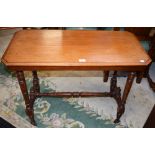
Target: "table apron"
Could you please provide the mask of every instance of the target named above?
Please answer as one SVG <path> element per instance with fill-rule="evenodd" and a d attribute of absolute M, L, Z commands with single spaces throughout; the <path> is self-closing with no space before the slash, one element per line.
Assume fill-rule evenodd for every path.
<path fill-rule="evenodd" d="M 70 70 L 75 71 L 86 71 L 88 70 L 97 71 L 99 70 L 104 71 L 102 70 L 107 71 L 113 70 L 122 71 L 129 71 L 133 72 L 140 71 L 145 71 L 147 68 L 147 66 L 51 66 L 53 67 L 49 66 L 7 66 L 7 68 L 13 71 L 31 71 L 35 70 L 40 71 L 53 71 L 51 70 L 58 71 Z"/>

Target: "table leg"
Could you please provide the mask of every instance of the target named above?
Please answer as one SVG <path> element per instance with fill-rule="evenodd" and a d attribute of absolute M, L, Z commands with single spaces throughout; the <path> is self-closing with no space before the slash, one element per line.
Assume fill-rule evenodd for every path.
<path fill-rule="evenodd" d="M 142 72 L 137 72 L 137 74 L 136 83 L 140 84 L 142 80 L 144 73 Z"/>
<path fill-rule="evenodd" d="M 121 104 L 121 91 L 120 87 L 117 87 L 117 71 L 114 71 L 113 77 L 111 79 L 110 91 L 112 98 L 113 96 L 119 106 L 120 102 Z"/>
<path fill-rule="evenodd" d="M 40 92 L 39 79 L 37 73 L 37 71 L 32 71 L 33 81 L 33 85 L 30 89 L 30 104 L 32 110 L 33 108 L 36 97 L 36 94 L 34 93 L 39 93 Z"/>
<path fill-rule="evenodd" d="M 30 89 L 30 104 L 33 110 L 33 107 L 36 97 L 35 93 L 39 93 L 40 92 L 39 79 L 37 75 L 37 71 L 32 71 L 33 81 L 33 85 Z"/>
<path fill-rule="evenodd" d="M 111 79 L 110 89 L 111 97 L 114 97 L 115 101 L 116 99 L 117 105 L 119 108 L 121 104 L 121 88 L 119 87 L 117 87 L 117 71 L 114 71 L 114 73 Z"/>
<path fill-rule="evenodd" d="M 115 121 L 114 122 L 114 123 L 118 123 L 120 121 L 120 117 L 121 117 L 125 110 L 125 106 L 126 100 L 130 91 L 133 81 L 134 81 L 135 73 L 131 72 L 128 76 L 125 87 L 122 98 L 121 102 L 118 106 L 117 111 L 117 117 Z"/>
<path fill-rule="evenodd" d="M 34 91 L 39 93 L 40 91 L 39 79 L 37 73 L 37 71 L 32 71 L 33 77 L 33 85 Z"/>
<path fill-rule="evenodd" d="M 104 76 L 103 81 L 106 82 L 108 81 L 109 73 L 109 71 L 103 71 Z"/>
<path fill-rule="evenodd" d="M 25 101 L 26 109 L 26 113 L 28 116 L 31 122 L 31 124 L 35 125 L 34 114 L 32 106 L 31 106 L 29 97 L 26 83 L 23 71 L 17 71 L 16 74 L 17 74 L 17 78 L 19 83 L 22 94 Z"/>
<path fill-rule="evenodd" d="M 114 71 L 113 75 L 111 79 L 110 88 L 110 92 L 112 95 L 113 96 L 115 95 L 113 94 L 115 89 L 117 86 L 117 71 Z"/>

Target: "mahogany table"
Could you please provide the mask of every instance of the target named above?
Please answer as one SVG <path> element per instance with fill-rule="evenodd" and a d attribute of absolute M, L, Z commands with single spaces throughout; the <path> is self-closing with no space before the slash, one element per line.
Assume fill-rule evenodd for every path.
<path fill-rule="evenodd" d="M 115 123 L 119 122 L 120 118 L 125 110 L 125 104 L 131 87 L 135 76 L 135 72 L 139 72 L 139 80 L 142 76 L 142 74 L 147 68 L 147 67 L 151 62 L 150 58 L 140 44 L 138 40 L 132 33 L 128 32 L 113 31 L 77 30 L 23 30 L 16 33 L 7 49 L 2 58 L 2 62 L 11 70 L 16 71 L 20 87 L 25 101 L 26 107 L 26 112 L 29 117 L 32 124 L 36 125 L 34 118 L 34 114 L 33 105 L 36 98 L 41 96 L 62 97 L 113 97 L 116 101 L 117 105 L 117 115 L 115 121 Z M 39 80 L 37 74 L 37 70 L 100 70 L 105 71 L 114 70 L 114 73 L 111 79 L 110 92 L 50 92 L 48 93 L 40 92 Z M 124 90 L 122 97 L 121 96 L 121 89 L 117 85 L 117 71 L 128 71 L 129 73 Z M 32 71 L 33 77 L 33 85 L 28 94 L 28 92 L 26 84 L 24 75 L 24 71 Z"/>

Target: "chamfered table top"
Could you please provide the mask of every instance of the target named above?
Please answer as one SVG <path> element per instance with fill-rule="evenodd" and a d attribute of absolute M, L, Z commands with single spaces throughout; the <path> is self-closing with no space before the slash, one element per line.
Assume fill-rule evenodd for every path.
<path fill-rule="evenodd" d="M 26 70 L 31 70 L 38 67 L 41 70 L 47 67 L 51 68 L 58 67 L 81 67 L 85 66 L 90 67 L 104 66 L 109 67 L 121 67 L 126 66 L 130 67 L 137 66 L 147 66 L 151 61 L 150 57 L 147 54 L 141 45 L 138 40 L 133 34 L 129 32 L 113 31 L 79 30 L 23 30 L 16 33 L 4 54 L 2 58 L 2 62 L 10 69 L 22 69 L 22 67 Z"/>

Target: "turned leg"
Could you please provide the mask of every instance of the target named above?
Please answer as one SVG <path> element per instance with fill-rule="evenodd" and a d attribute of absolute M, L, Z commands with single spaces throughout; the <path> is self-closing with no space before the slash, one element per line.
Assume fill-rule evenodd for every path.
<path fill-rule="evenodd" d="M 20 86 L 23 97 L 25 101 L 26 109 L 26 113 L 28 116 L 31 122 L 31 124 L 35 125 L 34 114 L 33 109 L 30 103 L 28 92 L 26 83 L 23 71 L 18 71 L 16 72 L 18 81 Z"/>
<path fill-rule="evenodd" d="M 111 79 L 110 91 L 112 98 L 113 96 L 116 101 L 118 105 L 118 107 L 121 102 L 121 91 L 120 87 L 117 86 L 117 71 L 114 71 L 113 77 Z"/>
<path fill-rule="evenodd" d="M 104 76 L 103 81 L 106 82 L 108 81 L 109 73 L 109 71 L 103 71 Z"/>
<path fill-rule="evenodd" d="M 111 79 L 110 89 L 110 93 L 113 94 L 115 89 L 117 86 L 117 71 L 114 71 L 113 75 Z M 112 94 L 112 96 L 113 96 L 113 95 Z"/>
<path fill-rule="evenodd" d="M 140 84 L 142 80 L 144 73 L 142 72 L 137 72 L 137 74 L 136 83 Z"/>
<path fill-rule="evenodd" d="M 37 73 L 37 71 L 32 71 L 33 77 L 33 87 L 35 92 L 40 92 L 39 79 Z"/>
<path fill-rule="evenodd" d="M 117 117 L 115 121 L 114 122 L 114 123 L 118 123 L 120 121 L 120 117 L 121 117 L 125 110 L 125 106 L 126 100 L 130 91 L 133 81 L 134 81 L 135 73 L 131 72 L 128 76 L 125 87 L 122 98 L 121 103 L 121 105 L 120 103 L 117 109 Z"/>
<path fill-rule="evenodd" d="M 36 97 L 35 93 L 39 93 L 40 92 L 39 79 L 37 73 L 37 71 L 32 71 L 33 79 L 33 85 L 30 90 L 30 104 L 32 109 L 36 98 Z"/>
<path fill-rule="evenodd" d="M 110 89 L 111 97 L 114 97 L 115 101 L 116 100 L 118 107 L 120 106 L 121 102 L 121 88 L 119 87 L 117 87 L 117 71 L 114 71 L 113 77 L 111 78 L 111 82 Z"/>

